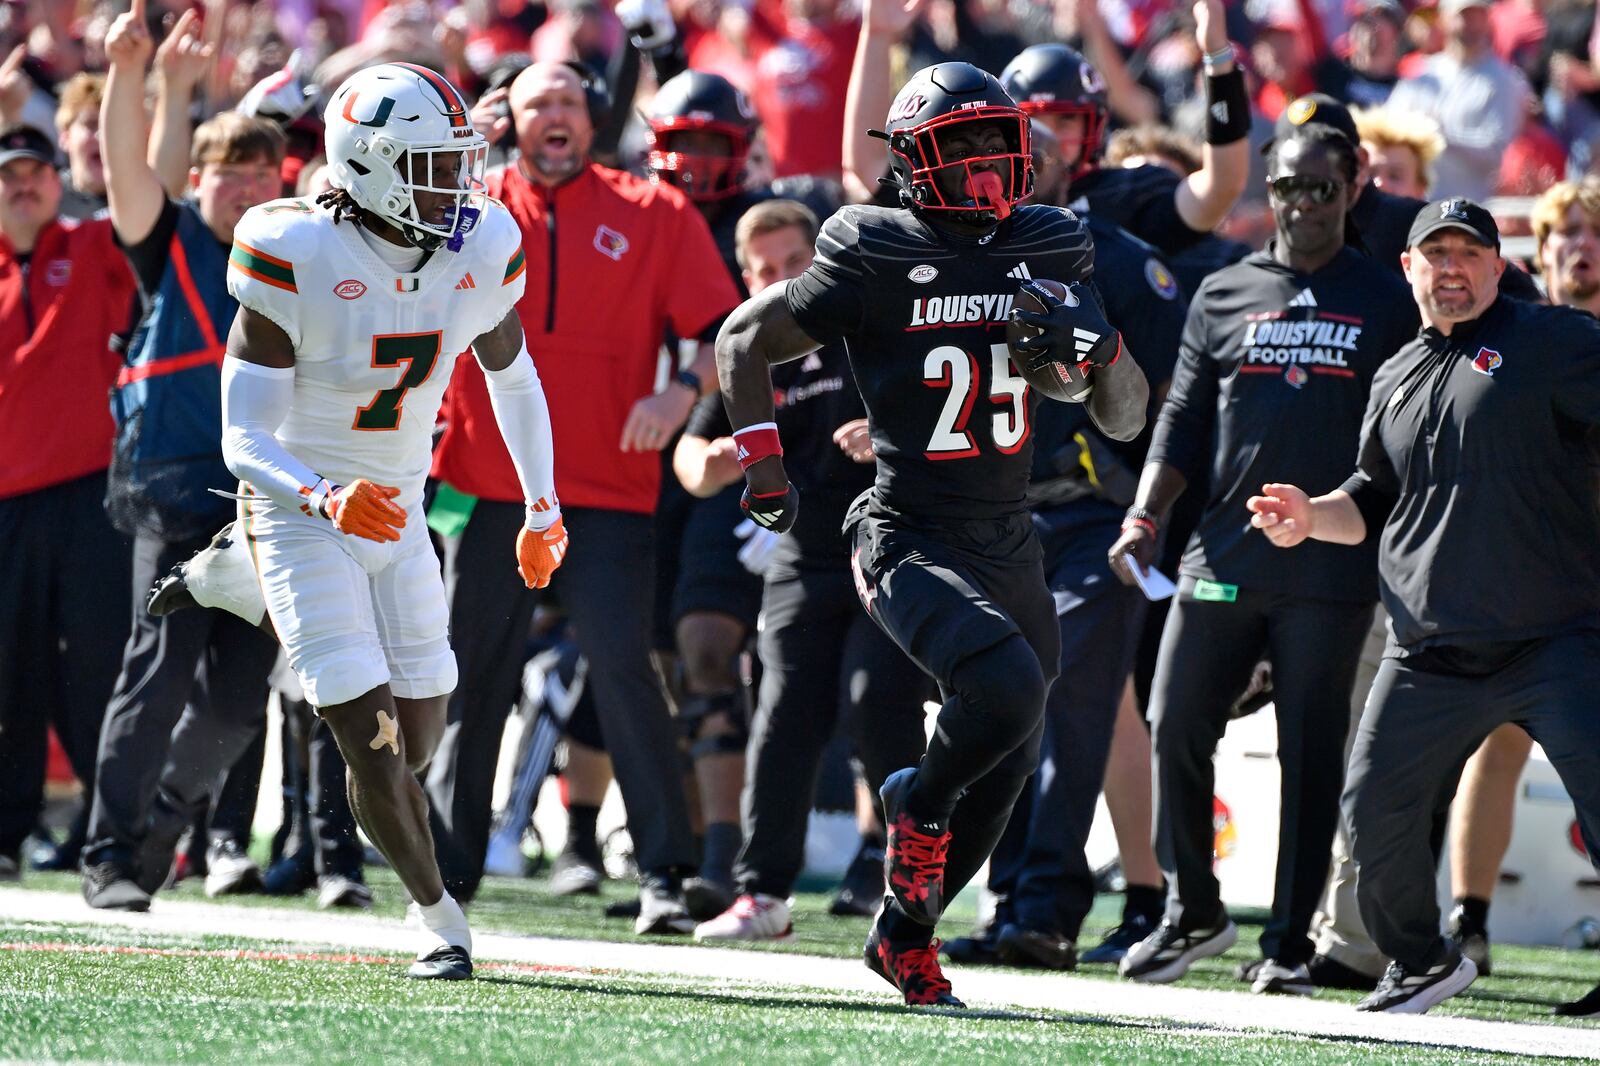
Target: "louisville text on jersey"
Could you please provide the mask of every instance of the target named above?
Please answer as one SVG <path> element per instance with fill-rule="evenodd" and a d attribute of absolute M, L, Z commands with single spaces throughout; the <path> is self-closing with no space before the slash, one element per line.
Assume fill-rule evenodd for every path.
<path fill-rule="evenodd" d="M 1247 324 L 1241 343 L 1243 370 L 1276 368 L 1288 365 L 1308 365 L 1353 374 L 1344 353 L 1357 351 L 1363 328 L 1362 320 L 1325 312 L 1314 312 L 1314 317 L 1290 321 L 1285 319 L 1286 311 L 1253 316 Z"/>
<path fill-rule="evenodd" d="M 1004 325 L 1011 310 L 1014 294 L 985 294 L 918 297 L 914 298 L 908 330 L 965 326 L 980 323 Z"/>

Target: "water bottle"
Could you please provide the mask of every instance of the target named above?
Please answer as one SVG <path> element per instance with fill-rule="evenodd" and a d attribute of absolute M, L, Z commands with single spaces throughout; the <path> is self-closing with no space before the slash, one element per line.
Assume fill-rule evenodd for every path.
<path fill-rule="evenodd" d="M 1564 948 L 1576 950 L 1586 949 L 1591 950 L 1600 949 L 1600 919 L 1587 915 L 1565 931 L 1561 938 L 1561 944 Z"/>

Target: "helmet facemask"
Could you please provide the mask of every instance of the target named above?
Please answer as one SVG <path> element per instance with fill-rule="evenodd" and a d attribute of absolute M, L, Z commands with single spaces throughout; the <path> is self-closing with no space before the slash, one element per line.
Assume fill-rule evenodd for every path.
<path fill-rule="evenodd" d="M 486 200 L 485 172 L 488 147 L 480 136 L 457 144 L 402 146 L 380 135 L 373 137 L 372 152 L 390 163 L 396 175 L 388 190 L 376 198 L 376 202 L 361 205 L 398 228 L 409 242 L 428 251 L 443 246 L 457 253 L 483 213 Z M 435 222 L 417 201 L 418 194 L 449 198 L 441 218 Z M 433 184 L 441 175 L 454 172 L 451 184 Z"/>
<path fill-rule="evenodd" d="M 960 215 L 974 222 L 1001 221 L 1008 217 L 1014 206 L 1032 192 L 1033 178 L 1028 118 L 1015 108 L 993 105 L 945 113 L 911 128 L 897 131 L 888 137 L 891 163 L 902 179 L 902 190 L 916 209 Z M 1006 138 L 1006 151 L 946 161 L 937 136 L 962 123 L 995 123 Z M 965 195 L 948 196 L 940 181 L 945 171 L 959 172 L 959 188 Z M 975 171 L 974 164 L 999 163 L 998 173 L 987 168 Z"/>
<path fill-rule="evenodd" d="M 1034 102 L 1024 101 L 1018 105 L 1029 117 L 1037 119 L 1047 115 L 1057 115 L 1084 118 L 1084 125 L 1080 151 L 1077 160 L 1067 168 L 1070 180 L 1076 180 L 1097 166 L 1107 118 L 1104 108 L 1083 103 Z"/>
<path fill-rule="evenodd" d="M 713 202 L 734 196 L 742 191 L 752 139 L 748 130 L 730 123 L 669 118 L 651 120 L 651 146 L 646 160 L 653 180 L 673 184 L 695 202 Z M 682 151 L 669 146 L 674 134 L 704 132 L 727 137 L 728 147 L 724 152 Z"/>

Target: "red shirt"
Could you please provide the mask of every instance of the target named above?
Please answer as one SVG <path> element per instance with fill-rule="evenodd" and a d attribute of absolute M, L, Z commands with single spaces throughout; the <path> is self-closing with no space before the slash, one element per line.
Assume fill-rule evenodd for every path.
<path fill-rule="evenodd" d="M 490 178 L 489 187 L 521 226 L 526 254 L 526 288 L 517 308 L 549 404 L 554 442 L 556 490 L 563 505 L 649 513 L 655 509 L 662 468 L 658 452 L 620 452 L 622 428 L 634 402 L 653 393 L 659 348 L 669 327 L 679 337 L 696 337 L 739 303 L 737 292 L 701 215 L 678 190 L 593 164 L 575 178 L 553 189 L 530 182 L 515 166 Z M 433 474 L 465 493 L 497 501 L 521 501 L 522 492 L 496 424 L 482 371 L 475 358 L 458 359 L 442 410 L 448 426 L 435 453 Z"/>
<path fill-rule="evenodd" d="M 752 13 L 748 39 L 755 61 L 753 103 L 761 120 L 776 177 L 806 174 L 835 179 L 841 174 L 845 97 L 861 25 L 858 18 L 819 24 L 790 19 L 774 5 L 760 4 Z"/>
<path fill-rule="evenodd" d="M 25 268 L 10 242 L 0 234 L 0 499 L 32 492 L 104 470 L 110 463 L 113 426 L 107 396 L 122 362 L 108 347 L 113 334 L 128 327 L 135 282 L 107 219 L 75 223 L 58 219 L 41 230 Z"/>

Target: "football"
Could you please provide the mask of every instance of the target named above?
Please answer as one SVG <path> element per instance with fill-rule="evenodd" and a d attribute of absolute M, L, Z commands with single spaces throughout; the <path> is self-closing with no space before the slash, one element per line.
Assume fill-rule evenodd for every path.
<path fill-rule="evenodd" d="M 1013 365 L 1034 391 L 1053 400 L 1079 403 L 1086 402 L 1094 387 L 1084 364 L 1052 362 L 1035 371 L 1026 370 L 1024 356 L 1016 350 L 1015 344 L 1020 340 L 1037 335 L 1038 328 L 1011 320 L 1007 325 L 1007 344 L 1011 351 Z M 1078 301 L 1065 284 L 1052 280 L 1038 279 L 1033 283 L 1046 289 L 1069 306 L 1076 306 Z M 1024 287 L 1015 298 L 1014 307 L 1036 313 L 1044 313 L 1048 310 L 1034 294 Z"/>

